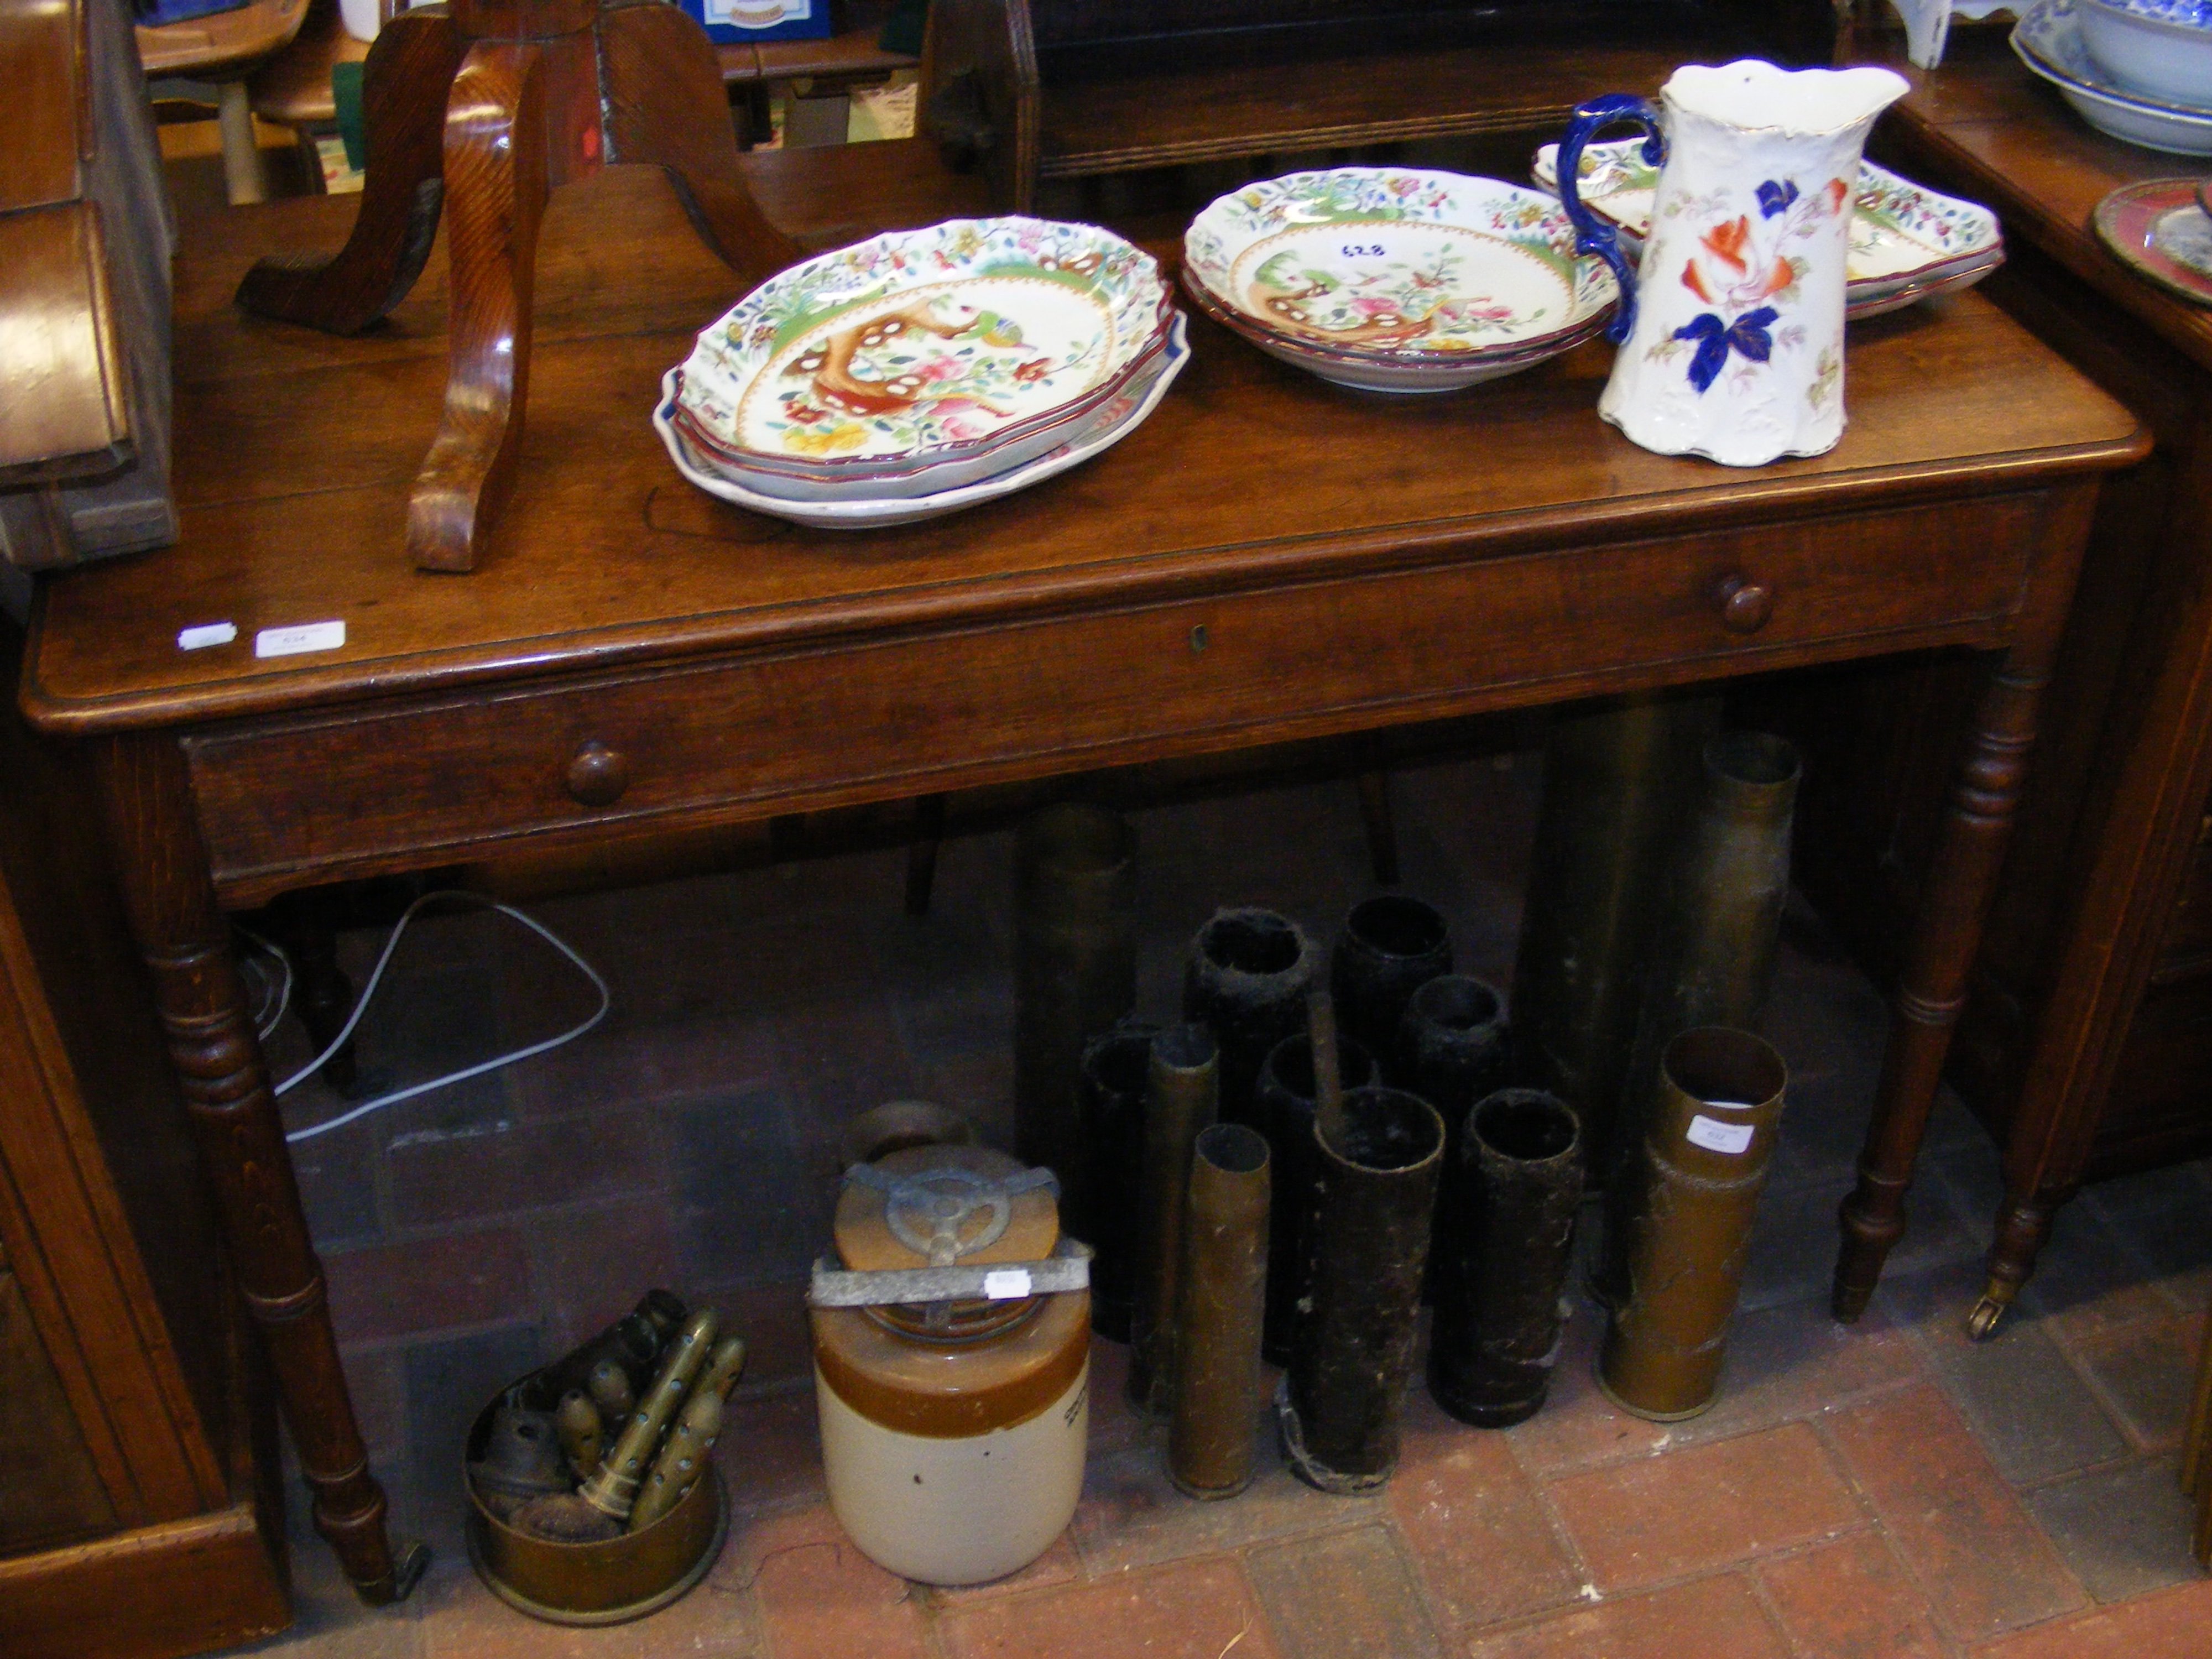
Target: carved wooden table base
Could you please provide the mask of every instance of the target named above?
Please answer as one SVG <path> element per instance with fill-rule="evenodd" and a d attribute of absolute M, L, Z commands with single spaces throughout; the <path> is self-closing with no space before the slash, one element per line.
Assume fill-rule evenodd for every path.
<path fill-rule="evenodd" d="M 238 289 L 239 303 L 258 314 L 346 335 L 372 325 L 404 298 L 427 260 L 442 206 L 447 210 L 451 285 L 450 366 L 442 422 L 418 475 L 409 508 L 407 546 L 419 568 L 467 572 L 510 493 L 523 424 L 532 340 L 532 283 L 538 228 L 550 189 L 616 162 L 651 163 L 664 168 L 701 238 L 727 265 L 756 282 L 793 261 L 799 249 L 762 214 L 744 184 L 719 65 L 703 29 L 674 5 L 635 0 L 458 0 L 454 5 L 408 10 L 384 27 L 366 63 L 363 101 L 368 146 L 364 197 L 353 233 L 340 252 L 325 259 L 266 258 L 253 267 Z"/>

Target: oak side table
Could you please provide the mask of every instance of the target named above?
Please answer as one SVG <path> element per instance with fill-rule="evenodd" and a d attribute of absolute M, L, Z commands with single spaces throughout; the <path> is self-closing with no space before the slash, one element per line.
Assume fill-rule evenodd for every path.
<path fill-rule="evenodd" d="M 1345 397 L 1193 319 L 1191 366 L 1151 421 L 1105 456 L 1042 488 L 946 520 L 860 536 L 809 532 L 716 502 L 676 475 L 647 421 L 663 374 L 734 293 L 658 175 L 613 169 L 555 198 L 540 245 L 533 400 L 512 506 L 473 574 L 418 574 L 403 549 L 409 485 L 442 402 L 444 294 L 428 279 L 382 330 L 348 341 L 243 317 L 228 296 L 258 253 L 336 242 L 353 207 L 346 198 L 281 203 L 187 228 L 177 301 L 179 544 L 52 580 L 41 592 L 20 696 L 33 722 L 89 747 L 125 892 L 250 1310 L 265 1335 L 322 1530 L 372 1600 L 405 1591 L 349 1402 L 268 1077 L 231 961 L 224 914 L 301 885 L 663 826 L 673 829 L 1948 646 L 1983 653 L 1990 668 L 1910 956 L 1882 1086 L 1892 1139 L 1877 1199 L 1900 1198 L 2004 843 L 2101 477 L 2146 453 L 2138 419 L 1976 294 L 1920 308 L 1854 331 L 1846 439 L 1831 455 L 1744 472 L 1645 453 L 1595 416 L 1608 350 L 1598 344 L 1468 396 L 1387 403 Z M 974 190 L 912 142 L 753 155 L 745 166 L 770 216 L 812 242 L 969 210 Z M 343 623 L 343 642 L 296 654 L 256 656 L 261 630 Z M 1875 1202 L 1861 1230 L 1876 1255 L 1903 1224 L 1897 1203 Z M 180 650 L 179 630 L 228 623 L 231 642 Z M 1131 228 L 1170 248 L 1181 225 Z M 1770 603 L 1723 607 L 1749 585 Z"/>

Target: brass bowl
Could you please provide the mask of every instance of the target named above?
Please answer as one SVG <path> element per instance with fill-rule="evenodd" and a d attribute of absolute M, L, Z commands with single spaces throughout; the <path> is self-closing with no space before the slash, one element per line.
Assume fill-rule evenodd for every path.
<path fill-rule="evenodd" d="M 465 1470 L 462 1479 L 470 1502 L 465 1534 L 471 1563 L 488 1588 L 508 1606 L 538 1620 L 571 1626 L 606 1626 L 641 1618 L 675 1601 L 707 1574 L 720 1553 L 728 1530 L 728 1509 L 721 1476 L 710 1459 L 707 1473 L 665 1516 L 641 1531 L 593 1544 L 556 1543 L 513 1528 L 483 1504 Z M 485 1407 L 470 1436 L 470 1454 L 479 1455 L 488 1435 L 494 1405 Z"/>

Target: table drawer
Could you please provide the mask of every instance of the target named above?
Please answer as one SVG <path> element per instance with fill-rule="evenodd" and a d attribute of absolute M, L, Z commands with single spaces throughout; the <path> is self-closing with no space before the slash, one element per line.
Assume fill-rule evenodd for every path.
<path fill-rule="evenodd" d="M 2017 605 L 2047 498 L 2031 495 L 1966 507 L 1936 507 L 1571 551 L 1549 550 L 1273 585 L 1169 603 L 1008 619 L 987 626 L 523 686 L 424 703 L 199 732 L 185 742 L 211 862 L 226 896 L 259 896 L 295 876 L 398 866 L 507 837 L 821 805 L 1173 754 L 1213 750 L 1646 684 L 1722 676 L 1897 647 L 1998 638 Z"/>

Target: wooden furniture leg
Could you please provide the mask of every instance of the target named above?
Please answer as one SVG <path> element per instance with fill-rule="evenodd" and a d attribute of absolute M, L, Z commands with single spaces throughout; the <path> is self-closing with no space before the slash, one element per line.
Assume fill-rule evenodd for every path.
<path fill-rule="evenodd" d="M 908 847 L 904 897 L 904 914 L 916 918 L 927 916 L 930 909 L 938 859 L 945 822 L 948 798 L 943 793 L 933 793 L 917 798 L 914 804 L 915 824 Z"/>
<path fill-rule="evenodd" d="M 1864 1313 L 1889 1251 L 1905 1231 L 1905 1200 L 1996 882 L 2034 739 L 2037 708 L 2051 674 L 2072 594 L 2094 495 L 2076 490 L 2051 514 L 2030 606 L 2010 650 L 2000 660 L 1976 711 L 1973 732 L 1926 880 L 1927 897 L 1899 976 L 1891 1029 L 1856 1185 L 1839 1209 L 1842 1243 L 1834 1278 L 1832 1307 L 1835 1317 L 1848 1323 Z"/>
<path fill-rule="evenodd" d="M 549 191 L 543 48 L 532 44 L 480 40 L 471 46 L 454 79 L 443 134 L 451 276 L 450 368 L 443 422 L 420 472 L 410 505 L 407 542 L 418 568 L 463 572 L 473 568 L 483 538 L 509 492 L 522 430 L 532 335 L 531 312 L 537 236 Z"/>
<path fill-rule="evenodd" d="M 427 1565 L 428 1550 L 417 1543 L 394 1550 L 386 1531 L 386 1499 L 369 1470 L 330 1321 L 324 1275 L 313 1248 L 276 1105 L 231 952 L 228 927 L 209 879 L 181 752 L 174 742 L 154 734 L 108 739 L 98 753 L 103 804 L 132 932 L 148 967 L 170 1058 L 179 1074 L 199 1152 L 216 1194 L 219 1224 L 246 1310 L 265 1341 L 278 1392 L 313 1497 L 313 1518 L 362 1599 L 374 1605 L 404 1599 Z"/>
<path fill-rule="evenodd" d="M 1358 798 L 1374 880 L 1382 886 L 1395 886 L 1400 882 L 1400 866 L 1388 770 L 1361 772 L 1357 780 Z"/>
<path fill-rule="evenodd" d="M 225 174 L 227 201 L 232 206 L 257 204 L 267 199 L 267 184 L 255 134 L 247 88 L 243 79 L 222 82 L 218 88 L 218 121 Z"/>
<path fill-rule="evenodd" d="M 336 256 L 275 256 L 258 261 L 237 291 L 238 304 L 253 313 L 340 334 L 352 334 L 383 317 L 405 296 L 417 278 L 433 246 L 443 191 L 442 136 L 447 93 L 466 44 L 447 15 L 416 9 L 394 17 L 383 26 L 364 65 L 363 109 L 368 148 L 362 202 L 349 239 Z"/>
<path fill-rule="evenodd" d="M 607 161 L 661 166 L 702 240 L 750 287 L 797 260 L 802 248 L 766 218 L 743 183 L 732 118 L 716 59 L 711 52 L 701 52 L 698 26 L 678 9 L 656 0 L 605 6 L 599 15 L 599 47 Z"/>

